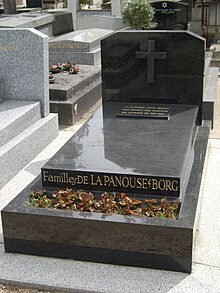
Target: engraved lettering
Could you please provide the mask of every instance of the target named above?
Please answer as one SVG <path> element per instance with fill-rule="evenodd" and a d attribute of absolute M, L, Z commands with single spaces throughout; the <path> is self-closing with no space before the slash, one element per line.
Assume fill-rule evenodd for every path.
<path fill-rule="evenodd" d="M 88 176 L 83 176 L 83 184 L 87 184 L 85 185 L 89 184 L 89 180 Z"/>
<path fill-rule="evenodd" d="M 43 181 L 47 181 L 48 175 L 47 176 L 48 172 L 49 171 L 43 171 Z"/>
<path fill-rule="evenodd" d="M 83 176 L 79 175 L 77 175 L 77 183 L 79 184 L 83 184 Z"/>
<path fill-rule="evenodd" d="M 172 183 L 172 190 L 174 191 L 178 191 L 178 183 L 175 179 Z"/>
<path fill-rule="evenodd" d="M 137 186 L 135 186 L 139 189 L 144 187 L 142 187 L 142 181 L 145 179 L 141 180 L 141 178 L 137 178 Z"/>
<path fill-rule="evenodd" d="M 126 188 L 129 186 L 129 179 L 127 177 L 123 177 L 122 180 L 122 186 Z M 125 183 L 125 181 L 126 181 L 126 182 Z"/>
<path fill-rule="evenodd" d="M 156 179 L 152 179 L 152 190 L 154 190 L 158 189 L 157 180 Z"/>
<path fill-rule="evenodd" d="M 136 179 L 135 181 L 136 178 L 129 177 L 129 185 L 131 188 L 135 188 L 136 186 Z"/>
<path fill-rule="evenodd" d="M 143 182 L 142 187 L 144 189 L 148 189 L 148 179 L 147 178 L 143 178 L 142 181 Z"/>
<path fill-rule="evenodd" d="M 122 185 L 121 180 L 121 176 L 120 178 L 116 177 L 115 180 L 116 178 L 116 186 L 120 186 L 121 188 Z"/>
<path fill-rule="evenodd" d="M 170 180 L 166 180 L 166 190 L 168 190 L 172 191 L 171 183 Z"/>
<path fill-rule="evenodd" d="M 75 178 L 71 176 L 71 178 L 70 176 L 68 180 L 70 184 L 75 185 L 76 183 L 76 182 Z"/>
<path fill-rule="evenodd" d="M 110 180 L 109 176 L 104 175 L 104 186 L 108 186 L 108 184 Z"/>
<path fill-rule="evenodd" d="M 111 175 L 109 185 L 107 186 L 111 186 L 111 184 L 114 186 L 118 186 L 116 185 L 115 184 L 113 175 L 112 177 Z"/>

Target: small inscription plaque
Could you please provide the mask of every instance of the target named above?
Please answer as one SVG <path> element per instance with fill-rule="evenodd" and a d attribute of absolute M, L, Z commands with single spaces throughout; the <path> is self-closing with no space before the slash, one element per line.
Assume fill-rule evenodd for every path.
<path fill-rule="evenodd" d="M 117 117 L 128 117 L 147 118 L 166 119 L 168 119 L 170 116 L 171 108 L 167 106 L 163 106 L 159 105 L 160 106 L 152 105 L 146 105 L 140 104 L 142 105 L 134 104 L 126 104 L 117 115 Z"/>
<path fill-rule="evenodd" d="M 165 177 L 151 176 L 137 175 L 106 173 L 88 172 L 64 170 L 46 169 L 42 169 L 42 184 L 44 187 L 61 188 L 68 188 L 88 190 L 90 191 L 97 190 L 113 192 L 123 192 L 128 193 L 158 196 L 164 196 L 179 197 L 180 193 L 180 178 L 174 177 Z"/>

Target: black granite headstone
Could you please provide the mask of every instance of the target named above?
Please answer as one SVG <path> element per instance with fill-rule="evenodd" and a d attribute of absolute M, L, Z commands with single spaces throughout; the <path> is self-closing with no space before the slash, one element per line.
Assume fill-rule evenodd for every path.
<path fill-rule="evenodd" d="M 102 41 L 102 72 L 103 94 L 103 102 L 109 101 L 114 102 L 139 103 L 172 104 L 178 104 L 199 105 L 199 124 L 202 120 L 203 77 L 204 67 L 204 56 L 205 50 L 204 43 L 204 39 L 190 32 L 180 31 L 138 31 L 120 31 Z"/>
<path fill-rule="evenodd" d="M 151 5 L 154 9 L 155 13 L 154 17 L 154 21 L 158 24 L 157 25 L 156 29 L 161 30 L 187 30 L 188 26 L 188 6 L 190 6 L 186 3 L 180 2 L 163 1 L 160 1 L 156 2 L 152 2 Z"/>

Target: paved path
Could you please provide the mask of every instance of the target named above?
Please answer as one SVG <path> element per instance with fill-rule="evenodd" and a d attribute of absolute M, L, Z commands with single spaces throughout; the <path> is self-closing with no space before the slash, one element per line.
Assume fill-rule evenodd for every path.
<path fill-rule="evenodd" d="M 178 293 L 184 292 L 185 293 L 220 293 L 220 179 L 220 82 L 219 80 L 218 95 L 218 99 L 216 104 L 215 123 L 215 127 L 210 136 L 208 150 L 201 188 L 200 200 L 202 205 L 193 262 L 193 270 L 191 274 L 141 268 L 118 266 L 83 262 L 71 260 L 67 260 L 5 253 L 3 243 L 2 232 L 0 227 L 0 283 L 13 285 L 19 287 L 23 286 L 51 291 L 56 289 L 57 292 L 73 292 L 81 293 L 85 292 L 108 293 Z M 81 121 L 77 125 L 61 131 L 59 137 L 49 146 L 33 161 L 0 191 L 0 210 L 25 186 L 22 182 L 29 183 L 38 175 L 40 168 L 50 156 L 51 156 L 63 145 L 88 117 Z M 4 289 L 1 292 L 11 292 Z M 14 291 L 24 293 L 29 291 L 18 291 Z"/>

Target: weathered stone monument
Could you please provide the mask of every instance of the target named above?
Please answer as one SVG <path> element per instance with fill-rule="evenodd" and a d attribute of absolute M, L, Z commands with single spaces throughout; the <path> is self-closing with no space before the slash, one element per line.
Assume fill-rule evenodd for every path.
<path fill-rule="evenodd" d="M 41 101 L 42 115 L 45 116 L 49 114 L 49 96 L 48 55 L 48 37 L 37 30 L 31 29 L 0 29 L 0 37 L 1 41 L 0 54 L 0 77 L 4 88 L 3 99 L 31 101 Z"/>
<path fill-rule="evenodd" d="M 4 8 L 4 14 L 15 14 L 16 12 L 16 0 L 9 0 L 11 1 L 7 0 L 3 0 Z"/>
<path fill-rule="evenodd" d="M 34 29 L 12 29 L 0 29 L 0 110 L 1 114 L 0 125 L 0 189 L 11 179 L 58 135 L 58 130 L 57 115 L 53 114 L 49 114 L 49 88 L 48 65 L 48 37 Z"/>

